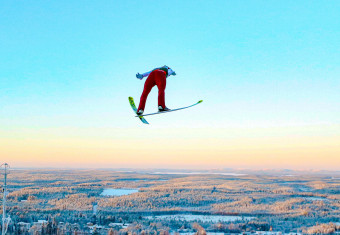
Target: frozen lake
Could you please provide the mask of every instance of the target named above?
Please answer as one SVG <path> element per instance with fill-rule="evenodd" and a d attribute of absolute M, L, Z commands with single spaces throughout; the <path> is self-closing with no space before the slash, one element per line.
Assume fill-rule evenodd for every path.
<path fill-rule="evenodd" d="M 151 216 L 147 216 L 144 218 L 151 219 L 167 220 L 188 221 L 194 221 L 211 222 L 215 223 L 220 222 L 230 222 L 240 220 L 250 220 L 256 217 L 245 217 L 237 216 L 209 215 L 196 215 L 186 214 L 188 215 L 182 214 L 176 214 L 174 215 L 169 215 Z"/>
<path fill-rule="evenodd" d="M 322 201 L 328 201 L 328 199 L 326 198 L 313 196 L 311 197 L 301 197 L 307 200 L 308 200 L 319 201 L 317 200 Z"/>
<path fill-rule="evenodd" d="M 227 172 L 226 173 L 220 172 L 221 173 L 211 172 L 153 172 L 149 174 L 156 174 L 163 175 L 161 174 L 168 175 L 217 175 L 234 176 L 244 176 L 248 174 L 235 173 L 231 173 Z"/>
<path fill-rule="evenodd" d="M 138 192 L 140 190 L 136 189 L 104 189 L 102 193 L 99 195 L 104 196 L 120 196 L 127 195 Z"/>

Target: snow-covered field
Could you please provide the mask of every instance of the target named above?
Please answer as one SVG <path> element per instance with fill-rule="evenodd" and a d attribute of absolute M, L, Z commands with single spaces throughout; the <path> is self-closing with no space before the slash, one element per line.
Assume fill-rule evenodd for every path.
<path fill-rule="evenodd" d="M 166 220 L 189 221 L 193 221 L 210 222 L 214 223 L 223 222 L 229 222 L 241 220 L 251 220 L 255 218 L 256 217 L 250 217 L 232 216 L 212 215 L 196 215 L 186 214 L 188 215 L 182 214 L 177 214 L 173 215 L 168 215 L 152 216 L 148 216 L 144 218 L 151 219 Z"/>
<path fill-rule="evenodd" d="M 104 189 L 102 193 L 99 195 L 106 196 L 120 196 L 127 195 L 138 192 L 140 190 L 136 189 Z"/>

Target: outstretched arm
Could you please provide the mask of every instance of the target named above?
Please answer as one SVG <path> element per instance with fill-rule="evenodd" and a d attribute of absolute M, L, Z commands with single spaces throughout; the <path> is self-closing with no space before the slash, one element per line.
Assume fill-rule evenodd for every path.
<path fill-rule="evenodd" d="M 142 80 L 143 78 L 148 76 L 152 71 L 147 72 L 142 74 L 137 73 L 136 76 L 138 79 Z"/>

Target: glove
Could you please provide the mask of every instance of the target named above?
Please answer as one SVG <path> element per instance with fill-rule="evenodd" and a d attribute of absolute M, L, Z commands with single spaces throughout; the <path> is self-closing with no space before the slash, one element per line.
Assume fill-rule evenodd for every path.
<path fill-rule="evenodd" d="M 136 74 L 136 78 L 142 80 L 143 79 L 143 75 L 138 73 Z"/>

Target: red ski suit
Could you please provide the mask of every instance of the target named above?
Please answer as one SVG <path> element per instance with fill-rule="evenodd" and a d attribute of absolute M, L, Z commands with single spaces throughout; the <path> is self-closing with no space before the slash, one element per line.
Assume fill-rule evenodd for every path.
<path fill-rule="evenodd" d="M 157 70 L 152 71 L 149 75 L 145 82 L 143 92 L 141 96 L 139 105 L 138 110 L 144 110 L 147 98 L 150 92 L 155 85 L 157 85 L 159 91 L 158 94 L 158 105 L 163 107 L 163 108 L 167 107 L 165 105 L 165 95 L 166 81 L 167 75 L 165 71 L 159 69 L 155 69 Z"/>

